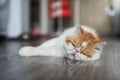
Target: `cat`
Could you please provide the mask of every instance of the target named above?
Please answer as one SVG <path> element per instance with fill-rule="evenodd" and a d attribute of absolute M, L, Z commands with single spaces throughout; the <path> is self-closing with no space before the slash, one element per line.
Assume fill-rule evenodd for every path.
<path fill-rule="evenodd" d="M 71 28 L 66 30 L 58 37 L 52 39 L 45 42 L 39 46 L 37 47 L 33 47 L 29 46 L 21 48 L 19 52 L 19 55 L 22 56 L 46 56 L 63 57 L 67 57 L 67 58 L 72 60 L 89 61 L 97 60 L 99 59 L 103 48 L 106 44 L 106 42 L 101 41 L 98 35 L 95 30 L 91 28 L 86 26 L 82 26 L 78 24 L 78 25 L 75 26 Z"/>

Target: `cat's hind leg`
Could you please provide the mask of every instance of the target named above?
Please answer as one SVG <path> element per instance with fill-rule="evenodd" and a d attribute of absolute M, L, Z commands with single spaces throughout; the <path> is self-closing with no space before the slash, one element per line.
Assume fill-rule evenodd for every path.
<path fill-rule="evenodd" d="M 63 57 L 64 55 L 65 54 L 61 51 L 63 51 L 62 48 L 60 41 L 56 38 L 49 40 L 37 47 L 33 47 L 29 46 L 21 48 L 19 52 L 19 55 L 22 56 L 50 56 Z"/>
<path fill-rule="evenodd" d="M 35 51 L 35 47 L 27 46 L 28 47 L 24 47 L 20 49 L 19 54 L 21 56 L 30 56 L 35 55 L 31 53 Z"/>
<path fill-rule="evenodd" d="M 57 38 L 56 38 L 49 40 L 45 42 L 39 46 L 35 47 L 30 46 L 24 47 L 19 50 L 19 55 L 22 56 L 36 56 L 47 55 L 49 54 L 43 54 L 45 53 L 49 53 L 46 51 L 52 51 L 48 48 L 54 47 L 52 46 L 56 46 L 57 42 Z"/>
<path fill-rule="evenodd" d="M 19 55 L 22 56 L 50 56 L 63 57 L 64 56 L 63 53 L 62 54 L 60 47 L 59 49 L 56 45 L 54 46 L 44 47 L 42 48 L 38 47 L 40 48 L 36 47 L 32 47 L 28 46 L 29 47 L 23 47 L 21 50 L 20 48 Z"/>

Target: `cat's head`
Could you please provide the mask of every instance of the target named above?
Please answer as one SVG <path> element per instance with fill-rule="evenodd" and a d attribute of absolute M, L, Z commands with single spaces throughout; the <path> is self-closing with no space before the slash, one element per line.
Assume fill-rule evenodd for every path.
<path fill-rule="evenodd" d="M 76 32 L 75 30 L 76 34 L 75 35 L 71 35 L 66 37 L 66 42 L 68 46 L 72 46 L 71 45 L 75 48 L 74 49 L 77 48 L 75 49 L 79 49 L 81 55 L 82 54 L 83 54 L 90 58 L 91 57 L 93 56 L 96 50 L 99 51 L 101 51 L 104 45 L 106 45 L 106 42 L 102 42 L 96 32 L 93 30 L 89 31 L 91 30 L 86 30 L 90 28 L 84 28 L 84 26 L 77 25 L 76 28 Z"/>

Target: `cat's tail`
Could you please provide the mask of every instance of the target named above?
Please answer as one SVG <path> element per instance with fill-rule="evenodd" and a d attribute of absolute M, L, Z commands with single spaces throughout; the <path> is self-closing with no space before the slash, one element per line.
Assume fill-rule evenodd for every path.
<path fill-rule="evenodd" d="M 19 55 L 22 56 L 50 56 L 63 57 L 64 56 L 62 52 L 61 48 L 58 43 L 57 40 L 57 38 L 50 40 L 37 47 L 33 47 L 29 46 L 21 48 L 19 52 Z"/>

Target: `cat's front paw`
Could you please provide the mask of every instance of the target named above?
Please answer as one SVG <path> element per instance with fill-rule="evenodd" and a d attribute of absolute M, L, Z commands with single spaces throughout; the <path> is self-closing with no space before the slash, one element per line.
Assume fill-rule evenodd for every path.
<path fill-rule="evenodd" d="M 29 47 L 24 47 L 20 49 L 19 54 L 21 56 L 30 56 L 31 54 L 35 49 L 36 48 L 32 47 L 28 46 Z"/>

